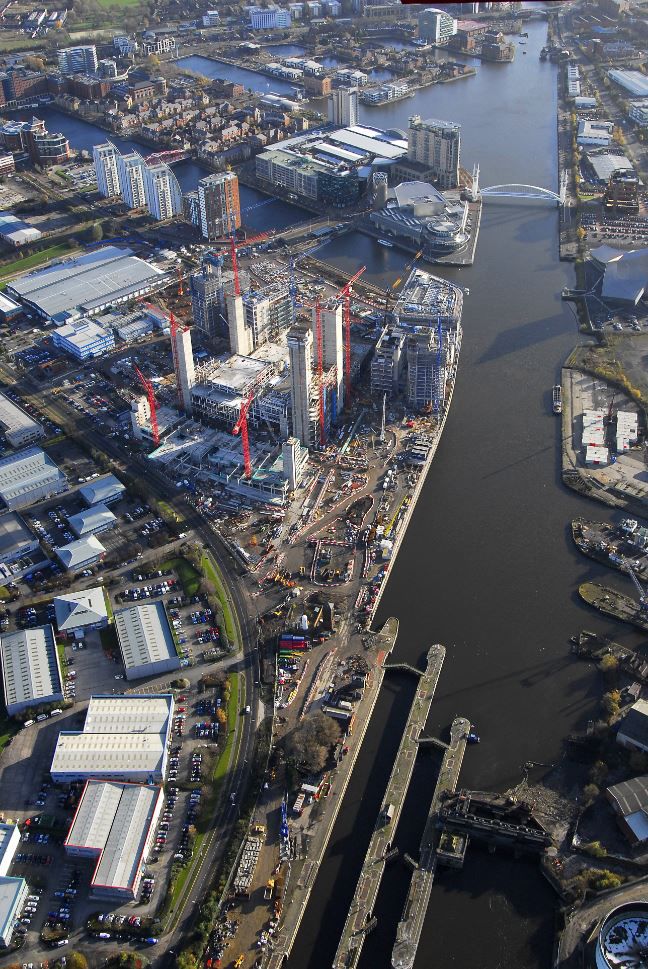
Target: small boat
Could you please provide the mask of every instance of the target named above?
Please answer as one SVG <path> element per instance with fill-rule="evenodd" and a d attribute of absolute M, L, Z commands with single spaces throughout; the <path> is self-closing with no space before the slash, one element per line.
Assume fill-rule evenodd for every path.
<path fill-rule="evenodd" d="M 385 239 L 378 239 L 378 244 L 379 244 L 384 247 L 389 248 L 393 248 L 393 243 Z"/>
<path fill-rule="evenodd" d="M 556 414 L 560 414 L 562 411 L 562 390 L 561 385 L 554 385 L 552 392 L 553 412 Z"/>
<path fill-rule="evenodd" d="M 471 724 L 470 729 L 467 735 L 466 739 L 468 744 L 476 744 L 480 743 L 480 737 L 474 725 Z"/>

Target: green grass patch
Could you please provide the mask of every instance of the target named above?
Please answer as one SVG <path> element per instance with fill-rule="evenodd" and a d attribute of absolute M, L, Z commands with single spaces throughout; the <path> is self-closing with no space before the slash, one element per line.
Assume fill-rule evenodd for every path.
<path fill-rule="evenodd" d="M 106 607 L 109 622 L 111 625 L 114 621 L 114 613 L 111 601 L 110 596 L 106 588 L 103 589 L 103 590 Z"/>
<path fill-rule="evenodd" d="M 70 254 L 71 250 L 67 245 L 62 244 L 53 246 L 32 255 L 19 259 L 14 260 L 11 264 L 0 267 L 0 278 L 12 276 L 25 270 L 36 267 L 55 258 L 65 255 Z"/>
<path fill-rule="evenodd" d="M 47 447 L 56 445 L 62 442 L 66 439 L 66 435 L 62 433 L 54 436 L 55 437 L 50 438 L 42 444 L 42 447 L 47 448 Z"/>
<path fill-rule="evenodd" d="M 163 571 L 172 570 L 177 576 L 183 588 L 184 594 L 190 597 L 198 594 L 200 586 L 201 576 L 188 560 L 181 557 L 177 557 L 165 560 L 159 568 Z"/>
<path fill-rule="evenodd" d="M 67 669 L 67 662 L 65 654 L 65 648 L 63 644 L 57 642 L 56 647 L 60 666 L 62 674 L 64 677 Z"/>
<path fill-rule="evenodd" d="M 234 618 L 234 612 L 225 586 L 219 571 L 215 565 L 210 555 L 206 553 L 203 557 L 201 564 L 205 575 L 214 585 L 222 607 L 226 633 L 231 647 L 235 652 L 239 647 L 239 637 L 237 634 L 237 625 Z"/>
<path fill-rule="evenodd" d="M 166 502 L 160 499 L 157 503 L 157 507 L 161 516 L 167 520 L 180 524 L 186 520 L 182 516 L 178 515 L 176 511 Z"/>
<path fill-rule="evenodd" d="M 10 594 L 8 590 L 5 586 L 0 586 L 0 601 L 8 599 L 10 596 Z"/>
<path fill-rule="evenodd" d="M 237 672 L 229 674 L 232 688 L 227 707 L 227 741 L 218 759 L 213 773 L 214 789 L 216 793 L 228 770 L 235 736 L 235 730 L 237 719 L 240 714 L 240 707 L 242 702 L 239 697 L 241 682 Z"/>

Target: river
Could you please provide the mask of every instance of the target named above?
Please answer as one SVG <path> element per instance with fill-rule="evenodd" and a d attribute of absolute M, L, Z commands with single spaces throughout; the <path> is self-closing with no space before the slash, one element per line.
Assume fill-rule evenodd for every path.
<path fill-rule="evenodd" d="M 441 641 L 449 648 L 428 727 L 433 734 L 445 731 L 455 714 L 465 715 L 477 724 L 483 743 L 468 750 L 460 784 L 470 788 L 503 789 L 519 781 L 525 761 L 553 764 L 561 757 L 562 738 L 594 714 L 601 686 L 588 666 L 570 659 L 568 638 L 582 627 L 612 632 L 623 642 L 636 643 L 636 635 L 604 621 L 577 600 L 577 583 L 602 571 L 575 552 L 567 530 L 571 517 L 607 517 L 605 510 L 561 487 L 559 463 L 560 422 L 551 413 L 550 389 L 578 335 L 571 309 L 558 298 L 562 287 L 573 283 L 573 269 L 558 260 L 556 209 L 545 204 L 485 203 L 475 266 L 446 273 L 471 289 L 464 310 L 464 340 L 454 401 L 442 442 L 383 597 L 378 622 L 393 614 L 401 619 L 397 658 L 417 663 L 430 643 Z M 410 114 L 445 118 L 462 123 L 462 164 L 470 170 L 476 160 L 481 166 L 481 184 L 527 183 L 556 188 L 556 67 L 537 58 L 545 39 L 545 24 L 531 23 L 528 44 L 519 48 L 513 65 L 477 65 L 477 77 L 428 88 L 397 104 L 361 108 L 361 121 L 387 128 L 406 128 Z M 437 878 L 416 969 L 541 969 L 551 964 L 554 896 L 534 865 L 471 849 L 464 870 Z M 289 966 L 329 969 L 396 749 L 412 693 L 408 679 L 388 678 L 375 712 Z M 403 268 L 404 256 L 355 234 L 325 245 L 317 255 L 352 271 L 365 263 L 368 279 L 390 285 Z M 368 938 L 362 964 L 367 969 L 386 968 L 407 882 L 402 864 L 390 866 L 378 904 L 379 926 Z M 415 854 L 434 776 L 433 759 L 421 757 L 397 838 L 398 846 Z M 39 112 L 52 130 L 64 130 L 74 147 L 90 148 L 107 134 L 51 108 Z M 249 213 L 250 225 L 280 228 L 304 217 L 303 210 L 278 202 Z M 204 170 L 190 162 L 176 168 L 183 189 L 192 188 Z M 242 189 L 244 207 L 262 198 L 261 194 Z M 119 148 L 142 147 L 113 137 Z M 267 78 L 252 75 L 265 88 Z"/>
<path fill-rule="evenodd" d="M 543 204 L 485 203 L 475 267 L 442 273 L 471 289 L 464 303 L 464 337 L 455 396 L 443 438 L 382 600 L 376 625 L 392 614 L 401 619 L 396 658 L 419 663 L 428 644 L 442 641 L 449 649 L 427 730 L 441 736 L 455 715 L 464 715 L 477 724 L 483 743 L 468 749 L 460 785 L 475 789 L 504 789 L 520 781 L 523 763 L 555 764 L 561 757 L 563 738 L 594 715 L 601 686 L 591 668 L 569 657 L 569 637 L 583 627 L 612 632 L 626 642 L 636 642 L 635 634 L 603 620 L 577 600 L 577 583 L 601 570 L 575 552 L 567 529 L 571 517 L 607 517 L 606 511 L 566 490 L 560 483 L 560 422 L 551 413 L 550 390 L 579 334 L 570 308 L 559 299 L 561 288 L 573 282 L 573 269 L 558 260 L 557 211 Z M 478 65 L 478 77 L 432 87 L 393 105 L 362 109 L 362 120 L 381 126 L 406 128 L 411 113 L 462 123 L 462 164 L 470 170 L 479 161 L 482 185 L 525 183 L 556 188 L 556 66 L 538 60 L 547 25 L 531 23 L 528 41 L 511 65 Z M 437 877 L 416 965 L 418 969 L 543 969 L 551 964 L 555 898 L 534 864 L 470 849 L 465 869 Z M 329 969 L 388 776 L 413 687 L 405 679 L 388 680 L 375 713 L 303 923 L 289 966 Z M 388 867 L 377 907 L 379 925 L 368 937 L 361 963 L 363 969 L 387 967 L 407 883 L 406 870 L 399 861 Z M 403 256 L 357 234 L 328 244 L 317 255 L 350 271 L 366 263 L 368 280 L 391 283 L 403 265 Z M 415 855 L 434 777 L 432 762 L 422 756 L 397 834 L 397 845 Z"/>

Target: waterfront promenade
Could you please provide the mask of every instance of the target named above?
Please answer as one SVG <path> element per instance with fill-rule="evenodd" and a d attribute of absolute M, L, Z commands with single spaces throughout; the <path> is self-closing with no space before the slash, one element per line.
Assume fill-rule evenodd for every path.
<path fill-rule="evenodd" d="M 420 678 L 383 800 L 383 806 L 376 822 L 333 964 L 334 969 L 351 969 L 358 963 L 366 933 L 371 921 L 383 874 L 393 843 L 394 836 L 409 787 L 417 755 L 419 738 L 427 720 L 445 656 L 445 647 L 439 644 L 430 647 L 427 655 L 425 672 L 415 671 Z"/>

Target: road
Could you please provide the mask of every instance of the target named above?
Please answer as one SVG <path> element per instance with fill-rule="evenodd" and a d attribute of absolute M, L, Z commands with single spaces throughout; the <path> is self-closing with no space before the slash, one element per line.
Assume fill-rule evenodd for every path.
<path fill-rule="evenodd" d="M 143 458 L 132 458 L 125 454 L 115 440 L 100 434 L 49 388 L 45 389 L 29 374 L 23 374 L 16 383 L 16 389 L 59 426 L 80 435 L 87 444 L 105 454 L 120 467 L 145 479 L 152 495 L 167 502 L 185 521 L 188 538 L 192 537 L 210 553 L 223 579 L 232 608 L 242 654 L 237 670 L 243 675 L 244 689 L 241 706 L 249 703 L 252 714 L 239 716 L 230 768 L 221 797 L 200 853 L 194 859 L 186 884 L 192 890 L 185 893 L 179 909 L 173 914 L 170 935 L 166 935 L 163 943 L 151 953 L 156 964 L 178 945 L 191 924 L 195 906 L 213 879 L 219 857 L 224 853 L 239 815 L 238 805 L 247 787 L 254 758 L 255 737 L 260 713 L 260 675 L 257 645 L 256 610 L 237 576 L 239 566 L 226 545 L 214 530 L 161 473 Z M 4 363 L 0 363 L 0 377 L 8 383 L 14 383 L 15 377 Z M 236 804 L 231 804 L 231 795 L 235 795 Z"/>

